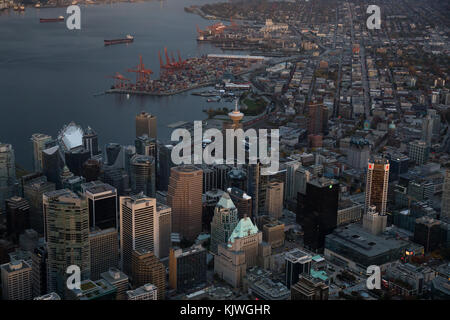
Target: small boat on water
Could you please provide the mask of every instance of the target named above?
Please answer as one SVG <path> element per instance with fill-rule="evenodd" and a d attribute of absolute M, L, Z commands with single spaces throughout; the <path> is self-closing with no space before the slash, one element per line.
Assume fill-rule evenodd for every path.
<path fill-rule="evenodd" d="M 117 44 L 130 43 L 132 43 L 134 41 L 134 37 L 130 35 L 127 35 L 126 38 L 119 39 L 105 40 L 104 39 L 104 44 L 105 46 Z"/>
<path fill-rule="evenodd" d="M 40 18 L 40 23 L 55 22 L 59 22 L 64 21 L 64 17 L 62 16 L 57 17 L 59 18 Z"/>
<path fill-rule="evenodd" d="M 21 5 L 19 7 L 19 11 L 25 11 L 25 6 Z"/>
<path fill-rule="evenodd" d="M 41 4 L 40 3 L 36 3 L 34 7 L 36 8 L 40 8 L 41 6 Z"/>

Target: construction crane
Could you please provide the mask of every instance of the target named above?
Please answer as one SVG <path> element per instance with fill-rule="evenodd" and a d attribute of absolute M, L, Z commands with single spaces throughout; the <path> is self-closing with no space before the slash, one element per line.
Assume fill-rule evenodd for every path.
<path fill-rule="evenodd" d="M 153 72 L 151 69 L 146 69 L 143 63 L 143 60 L 141 54 L 140 57 L 139 55 L 140 61 L 138 65 L 135 69 L 129 69 L 126 71 L 136 73 L 136 86 L 138 87 L 142 87 L 146 84 L 151 80 L 150 77 Z"/>
<path fill-rule="evenodd" d="M 115 89 L 119 89 L 123 88 L 127 86 L 127 82 L 130 82 L 130 79 L 126 78 L 122 75 L 120 73 L 116 72 L 116 74 L 112 76 L 108 76 L 107 78 L 111 78 L 116 80 L 115 81 L 114 87 Z"/>

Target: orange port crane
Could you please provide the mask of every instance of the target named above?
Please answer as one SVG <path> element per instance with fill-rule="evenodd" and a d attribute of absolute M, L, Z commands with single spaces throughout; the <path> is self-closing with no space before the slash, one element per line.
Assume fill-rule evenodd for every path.
<path fill-rule="evenodd" d="M 178 69 L 182 69 L 186 64 L 186 60 L 182 60 L 181 57 L 179 50 L 177 51 L 178 55 L 178 61 L 176 61 L 176 60 L 173 53 L 171 53 L 170 58 L 168 53 L 167 48 L 164 48 L 164 52 L 166 61 L 166 64 L 161 56 L 160 50 L 159 52 L 158 50 L 158 55 L 160 63 L 160 68 L 162 69 L 166 69 L 172 71 Z"/>
<path fill-rule="evenodd" d="M 114 88 L 118 89 L 126 87 L 128 81 L 129 83 L 130 81 L 130 79 L 126 78 L 122 75 L 120 73 L 116 72 L 116 74 L 112 76 L 108 76 L 107 78 L 111 78 L 116 80 L 115 81 Z"/>
<path fill-rule="evenodd" d="M 140 62 L 136 68 L 134 69 L 129 69 L 126 71 L 136 73 L 136 86 L 142 86 L 149 82 L 150 81 L 150 77 L 153 72 L 151 69 L 146 69 L 144 63 L 143 65 L 143 60 L 141 54 L 140 57 Z"/>

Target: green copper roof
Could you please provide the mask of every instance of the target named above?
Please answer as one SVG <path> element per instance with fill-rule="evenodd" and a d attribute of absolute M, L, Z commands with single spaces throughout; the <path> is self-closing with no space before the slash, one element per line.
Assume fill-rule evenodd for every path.
<path fill-rule="evenodd" d="M 228 193 L 226 192 L 225 191 L 217 204 L 218 207 L 221 207 L 229 209 L 236 209 L 236 208 Z"/>
<path fill-rule="evenodd" d="M 249 217 L 246 217 L 241 219 L 235 228 L 230 236 L 228 242 L 233 243 L 235 239 L 236 238 L 241 238 L 258 233 L 259 232 L 258 228 L 254 225 Z M 231 246 L 230 243 L 229 246 Z"/>
<path fill-rule="evenodd" d="M 328 279 L 328 277 L 325 271 L 317 271 L 311 268 L 310 273 L 313 278 L 318 278 L 323 281 L 329 280 Z"/>

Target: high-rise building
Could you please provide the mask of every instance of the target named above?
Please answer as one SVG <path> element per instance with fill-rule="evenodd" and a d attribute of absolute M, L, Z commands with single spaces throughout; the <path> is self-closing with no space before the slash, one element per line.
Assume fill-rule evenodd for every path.
<path fill-rule="evenodd" d="M 422 120 L 422 135 L 421 140 L 425 142 L 428 146 L 431 146 L 431 144 L 433 136 L 433 126 L 434 122 L 432 116 L 429 114 L 427 114 Z"/>
<path fill-rule="evenodd" d="M 130 178 L 131 182 L 131 188 L 133 193 L 137 194 L 141 192 L 151 197 L 155 197 L 156 193 L 156 183 L 155 158 L 150 156 L 141 155 L 137 154 L 131 160 L 130 168 L 131 174 Z"/>
<path fill-rule="evenodd" d="M 226 244 L 231 234 L 235 228 L 238 222 L 238 212 L 235 206 L 228 193 L 224 192 L 221 198 L 217 204 L 215 210 L 213 218 L 211 224 L 211 250 L 213 253 L 217 253 L 217 248 L 219 244 Z"/>
<path fill-rule="evenodd" d="M 427 216 L 423 216 L 423 217 L 416 219 L 415 223 L 414 232 L 414 242 L 415 242 L 424 246 L 424 249 L 426 253 L 436 250 L 440 245 L 442 240 L 441 233 L 441 221 Z"/>
<path fill-rule="evenodd" d="M 268 175 L 261 175 L 262 166 L 259 161 L 255 164 L 250 164 L 247 166 L 248 180 L 248 184 L 247 193 L 252 199 L 252 208 L 253 210 L 252 217 L 255 217 L 261 214 L 265 213 L 266 205 L 265 207 L 267 184 L 269 179 Z"/>
<path fill-rule="evenodd" d="M 139 287 L 144 285 L 150 283 L 156 286 L 158 292 L 157 293 L 158 300 L 165 300 L 166 278 L 166 268 L 160 261 L 153 253 L 152 251 L 145 249 L 139 249 L 133 251 L 132 258 L 132 282 L 135 287 Z"/>
<path fill-rule="evenodd" d="M 157 217 L 156 222 L 155 220 L 156 225 L 155 229 L 158 230 L 159 237 L 159 241 L 155 247 L 154 254 L 160 259 L 168 257 L 169 255 L 171 244 L 172 220 L 172 209 L 168 206 L 157 202 L 156 211 Z"/>
<path fill-rule="evenodd" d="M 54 183 L 57 188 L 61 188 L 62 184 L 60 177 L 62 170 L 64 167 L 64 162 L 61 155 L 59 146 L 55 146 L 50 148 L 42 150 L 42 171 L 47 178 L 48 181 Z"/>
<path fill-rule="evenodd" d="M 30 205 L 30 227 L 35 230 L 40 234 L 44 234 L 44 227 L 43 204 L 43 194 L 55 190 L 55 184 L 51 182 L 48 182 L 46 176 L 43 176 L 27 181 L 24 187 L 24 198 L 28 200 Z"/>
<path fill-rule="evenodd" d="M 148 197 L 142 194 L 125 197 L 120 197 L 120 228 L 120 245 L 122 266 L 122 270 L 127 274 L 131 274 L 132 255 L 134 250 L 144 249 L 154 251 L 156 246 L 158 246 L 159 236 L 156 226 L 157 221 L 156 206 L 156 199 Z"/>
<path fill-rule="evenodd" d="M 136 116 L 136 138 L 145 134 L 151 138 L 157 139 L 157 120 L 156 116 L 155 116 L 143 111 L 144 112 L 142 112 Z"/>
<path fill-rule="evenodd" d="M 328 300 L 329 288 L 327 284 L 320 280 L 317 280 L 310 276 L 305 275 L 301 275 L 299 279 L 291 288 L 291 300 Z"/>
<path fill-rule="evenodd" d="M 200 245 L 195 245 L 186 249 L 171 248 L 169 259 L 169 282 L 170 288 L 176 290 L 177 292 L 181 292 L 194 289 L 200 285 L 206 284 L 207 264 L 207 250 Z"/>
<path fill-rule="evenodd" d="M 155 158 L 157 157 L 157 142 L 155 138 L 152 138 L 145 134 L 141 136 L 140 136 L 135 139 L 135 147 L 136 153 L 140 155 L 151 156 Z"/>
<path fill-rule="evenodd" d="M 301 163 L 297 160 L 293 160 L 286 163 L 285 162 L 286 169 L 285 200 L 289 201 L 293 201 L 296 200 L 297 195 L 296 188 L 296 180 L 295 173 L 297 169 L 301 167 Z"/>
<path fill-rule="evenodd" d="M 127 300 L 158 300 L 157 295 L 158 297 L 158 291 L 156 286 L 152 284 L 146 284 L 134 290 L 128 290 L 126 293 Z"/>
<path fill-rule="evenodd" d="M 33 147 L 33 167 L 35 172 L 39 172 L 43 170 L 42 161 L 42 151 L 47 148 L 46 147 L 46 143 L 52 140 L 52 137 L 48 135 L 39 133 L 37 133 L 32 135 L 31 140 Z"/>
<path fill-rule="evenodd" d="M 116 143 L 109 143 L 105 146 L 106 152 L 106 160 L 107 158 L 106 164 L 109 166 L 120 165 L 120 155 L 122 151 L 122 147 L 120 144 Z"/>
<path fill-rule="evenodd" d="M 376 207 L 376 211 L 381 215 L 385 215 L 386 211 L 389 177 L 389 160 L 382 158 L 374 158 L 369 161 L 368 166 L 366 183 L 365 198 L 365 213 L 367 213 L 370 206 L 374 205 Z"/>
<path fill-rule="evenodd" d="M 307 182 L 306 195 L 298 194 L 297 205 L 297 221 L 302 227 L 304 231 L 304 245 L 314 250 L 323 248 L 324 244 L 325 236 L 330 233 L 336 228 L 337 222 L 337 216 L 339 196 L 339 183 L 335 180 L 322 177 Z"/>
<path fill-rule="evenodd" d="M 244 169 L 232 168 L 227 174 L 227 188 L 237 188 L 242 190 L 245 191 L 247 187 L 247 174 L 245 170 Z"/>
<path fill-rule="evenodd" d="M 268 258 L 271 254 L 271 249 L 270 245 L 262 241 L 262 234 L 249 218 L 247 217 L 240 220 L 228 240 L 228 244 L 219 244 L 217 255 L 214 255 L 214 271 L 219 277 L 234 287 L 240 287 L 243 279 L 246 273 L 246 269 L 257 265 L 266 269 L 268 266 Z"/>
<path fill-rule="evenodd" d="M 366 230 L 375 235 L 377 235 L 381 233 L 385 230 L 387 222 L 387 215 L 381 215 L 376 211 L 376 207 L 373 205 L 369 207 L 367 212 L 363 215 L 363 226 Z"/>
<path fill-rule="evenodd" d="M 88 201 L 89 215 L 89 225 L 91 229 L 95 229 L 97 227 L 101 229 L 113 228 L 117 228 L 118 224 L 117 205 L 117 190 L 108 184 L 98 181 L 92 181 L 94 182 L 85 183 L 81 185 L 82 192 Z"/>
<path fill-rule="evenodd" d="M 64 297 L 66 293 L 67 266 L 76 265 L 80 268 L 82 281 L 90 277 L 90 259 L 89 236 L 89 214 L 86 200 L 68 189 L 63 189 L 46 193 L 43 196 L 44 218 L 46 229 L 45 237 L 47 242 L 48 252 L 48 290 L 57 292 Z"/>
<path fill-rule="evenodd" d="M 408 145 L 408 155 L 410 159 L 414 161 L 417 165 L 422 165 L 427 163 L 429 155 L 429 147 L 425 141 L 419 140 L 414 140 L 416 141 L 411 141 Z"/>
<path fill-rule="evenodd" d="M 99 179 L 100 175 L 101 175 L 102 165 L 100 161 L 96 159 L 88 159 L 83 165 L 82 171 L 82 175 L 86 180 L 86 182 L 91 182 Z"/>
<path fill-rule="evenodd" d="M 282 216 L 283 212 L 284 187 L 283 182 L 279 181 L 270 181 L 267 187 L 266 202 L 266 210 L 269 215 L 277 219 L 278 219 Z"/>
<path fill-rule="evenodd" d="M 9 263 L 4 264 L 0 266 L 1 273 L 1 277 L 3 300 L 32 300 L 32 288 L 31 275 L 32 269 L 30 265 L 22 259 L 18 261 L 12 261 Z"/>
<path fill-rule="evenodd" d="M 88 126 L 88 128 L 84 131 L 83 140 L 83 145 L 85 149 L 89 151 L 89 154 L 91 158 L 96 155 L 100 154 L 98 143 L 98 136 L 97 134 L 92 128 Z"/>
<path fill-rule="evenodd" d="M 19 235 L 23 233 L 27 229 L 30 227 L 30 221 L 29 217 L 30 213 L 30 207 L 29 203 L 26 199 L 16 196 L 6 200 L 6 210 L 7 228 L 7 232 L 14 242 L 18 243 L 19 239 Z"/>
<path fill-rule="evenodd" d="M 308 182 L 313 179 L 313 175 L 310 170 L 307 169 L 303 167 L 299 167 L 295 172 L 295 186 L 296 198 L 298 194 L 298 193 L 305 194 L 306 194 L 306 187 Z"/>
<path fill-rule="evenodd" d="M 6 144 L 0 143 L 0 213 L 5 211 L 5 204 L 6 199 L 13 197 L 15 192 L 16 186 L 16 176 L 15 157 L 14 150 L 10 144 Z"/>
<path fill-rule="evenodd" d="M 116 268 L 110 268 L 107 272 L 101 273 L 101 278 L 103 279 L 116 288 L 116 300 L 126 300 L 126 293 L 129 288 L 129 279 L 127 275 L 126 275 L 118 269 Z"/>
<path fill-rule="evenodd" d="M 328 129 L 328 111 L 327 107 L 322 104 L 324 103 L 319 103 L 311 102 L 308 107 L 309 111 L 308 132 L 310 134 L 315 134 L 313 135 L 327 133 Z"/>
<path fill-rule="evenodd" d="M 82 176 L 83 166 L 83 165 L 90 157 L 90 151 L 82 146 L 78 147 L 65 152 L 65 162 L 67 166 L 74 175 L 78 176 Z"/>
<path fill-rule="evenodd" d="M 228 176 L 232 169 L 232 167 L 228 165 L 224 164 L 217 164 L 219 165 L 214 165 L 213 168 L 215 170 L 216 174 L 216 188 L 221 190 L 225 190 L 228 186 Z"/>
<path fill-rule="evenodd" d="M 167 203 L 172 209 L 172 228 L 173 232 L 179 233 L 188 240 L 195 240 L 202 230 L 202 195 L 203 171 L 191 165 L 172 167 L 167 198 Z"/>
<path fill-rule="evenodd" d="M 442 192 L 441 213 L 440 217 L 442 218 L 440 219 L 448 219 L 450 222 L 450 165 L 447 164 L 446 171 L 445 169 L 444 182 Z"/>
<path fill-rule="evenodd" d="M 47 249 L 45 245 L 40 245 L 33 250 L 32 257 L 32 287 L 33 297 L 41 296 L 47 292 L 47 268 L 48 256 Z"/>
<path fill-rule="evenodd" d="M 368 140 L 360 138 L 361 139 L 352 138 L 350 141 L 347 157 L 347 161 L 350 166 L 355 169 L 361 170 L 366 167 L 369 160 L 370 154 L 370 143 Z"/>
<path fill-rule="evenodd" d="M 297 248 L 296 248 L 286 253 L 285 258 L 285 266 L 286 270 L 285 275 L 286 276 L 285 283 L 288 289 L 290 288 L 298 282 L 300 275 L 305 275 L 303 274 L 309 275 L 311 270 L 312 256 L 308 253 Z"/>
<path fill-rule="evenodd" d="M 242 190 L 233 187 L 227 189 L 228 194 L 229 194 L 231 199 L 235 205 L 237 209 L 238 213 L 238 218 L 241 219 L 245 217 L 252 217 L 252 198 L 246 193 Z"/>
<path fill-rule="evenodd" d="M 101 274 L 108 271 L 111 268 L 115 268 L 119 267 L 119 243 L 118 232 L 116 228 L 98 229 L 92 230 L 92 227 L 89 235 L 90 251 L 90 262 L 91 280 L 98 280 Z"/>
<path fill-rule="evenodd" d="M 171 152 L 173 149 L 173 145 L 170 144 L 166 145 L 162 144 L 158 144 L 158 152 L 159 160 L 158 162 L 159 166 L 157 172 L 157 189 L 163 191 L 168 191 L 169 180 L 171 169 L 175 165 L 172 161 L 171 156 Z"/>

